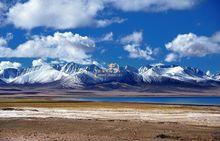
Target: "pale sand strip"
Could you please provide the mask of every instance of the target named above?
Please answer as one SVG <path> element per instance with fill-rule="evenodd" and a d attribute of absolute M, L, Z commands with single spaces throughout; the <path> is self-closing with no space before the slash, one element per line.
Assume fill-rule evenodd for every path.
<path fill-rule="evenodd" d="M 53 108 L 21 108 L 23 109 L 13 110 L 0 110 L 0 119 L 3 118 L 51 118 L 49 117 L 58 118 L 81 119 L 88 119 L 111 120 L 137 120 L 153 122 L 176 122 L 185 124 L 194 125 L 211 126 L 220 127 L 220 112 L 218 111 L 194 110 L 148 110 L 126 109 L 104 109 L 100 108 L 94 109 L 96 108 L 86 109 L 78 109 L 74 110 Z"/>

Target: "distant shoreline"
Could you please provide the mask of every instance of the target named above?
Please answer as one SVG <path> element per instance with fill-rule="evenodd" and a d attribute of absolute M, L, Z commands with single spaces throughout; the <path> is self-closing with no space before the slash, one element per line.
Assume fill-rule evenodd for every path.
<path fill-rule="evenodd" d="M 203 106 L 201 107 L 209 106 L 213 106 L 220 107 L 220 96 L 136 96 L 138 97 L 132 96 L 112 96 L 102 97 L 98 96 L 98 97 L 93 96 L 89 97 L 90 96 L 78 97 L 80 96 L 74 97 L 63 96 L 45 97 L 38 97 L 32 96 L 34 97 L 12 97 L 0 98 L 0 104 L 3 103 L 85 103 L 83 102 L 92 103 L 117 103 L 134 104 L 138 104 L 159 105 L 170 105 L 191 106 Z"/>

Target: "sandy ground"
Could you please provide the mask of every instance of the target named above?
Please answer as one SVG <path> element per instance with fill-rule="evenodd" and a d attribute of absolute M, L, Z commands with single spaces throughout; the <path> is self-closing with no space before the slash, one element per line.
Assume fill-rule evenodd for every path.
<path fill-rule="evenodd" d="M 39 102 L 35 101 L 23 102 L 0 102 L 0 141 L 7 141 L 63 141 L 63 140 L 70 141 L 145 141 L 164 140 L 162 141 L 178 140 L 215 141 L 220 141 L 220 107 L 210 106 L 193 106 L 171 105 L 138 104 L 126 103 L 109 103 L 87 102 L 69 102 L 65 103 L 53 102 Z"/>
<path fill-rule="evenodd" d="M 45 119 L 39 118 L 29 119 L 31 118 L 24 118 L 20 119 L 15 118 L 11 119 L 0 119 L 0 140 L 3 141 L 170 141 L 174 140 L 191 141 L 220 141 L 220 127 L 216 127 L 196 126 L 183 124 L 172 122 L 173 123 L 165 122 L 155 122 L 139 121 L 101 120 L 82 120 L 68 119 L 46 118 Z"/>

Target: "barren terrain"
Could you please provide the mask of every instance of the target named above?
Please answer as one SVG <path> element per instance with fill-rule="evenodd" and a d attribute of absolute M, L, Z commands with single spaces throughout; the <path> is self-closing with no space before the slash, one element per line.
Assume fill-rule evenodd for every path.
<path fill-rule="evenodd" d="M 19 102 L 0 102 L 0 140 L 7 141 L 18 141 L 41 140 L 52 141 L 56 140 L 79 141 L 100 141 L 104 140 L 108 141 L 123 140 L 125 141 L 130 140 L 130 141 L 137 140 L 141 141 L 150 140 L 148 141 L 157 140 L 205 140 L 203 141 L 210 140 L 216 141 L 220 140 L 220 107 L 212 106 L 194 106 L 172 105 L 141 104 L 129 103 L 109 103 L 87 102 L 42 102 L 30 100 L 25 102 L 20 100 Z"/>

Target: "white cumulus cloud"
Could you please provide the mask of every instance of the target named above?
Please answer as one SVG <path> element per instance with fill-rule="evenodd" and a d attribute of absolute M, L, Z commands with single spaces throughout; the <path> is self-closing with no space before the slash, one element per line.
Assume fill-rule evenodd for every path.
<path fill-rule="evenodd" d="M 199 0 L 105 0 L 107 1 L 115 7 L 121 10 L 126 11 L 147 11 L 145 12 L 152 11 L 157 11 L 155 12 L 170 10 L 181 10 L 188 9 L 192 7 L 199 2 L 197 1 Z"/>
<path fill-rule="evenodd" d="M 120 42 L 124 45 L 123 48 L 123 49 L 129 53 L 129 57 L 132 58 L 141 58 L 147 60 L 151 60 L 155 59 L 153 57 L 156 53 L 157 55 L 158 49 L 153 49 L 149 47 L 148 46 L 143 49 L 141 48 L 143 40 L 143 33 L 141 32 L 133 32 L 133 33 L 122 38 L 121 38 Z"/>
<path fill-rule="evenodd" d="M 0 2 L 0 24 L 1 26 L 2 18 L 3 20 L 5 6 L 3 2 Z"/>
<path fill-rule="evenodd" d="M 7 33 L 6 37 L 4 37 L 0 36 L 0 48 L 3 47 L 7 47 L 8 42 L 13 39 L 13 34 L 11 33 Z"/>
<path fill-rule="evenodd" d="M 146 49 L 141 49 L 139 45 L 135 44 L 130 44 L 126 45 L 123 47 L 125 51 L 129 52 L 129 57 L 132 58 L 142 58 L 146 60 L 153 60 L 153 57 L 151 56 L 155 55 L 156 51 L 155 49 L 155 51 L 148 47 L 144 48 Z"/>
<path fill-rule="evenodd" d="M 20 68 L 21 66 L 21 64 L 17 62 L 3 61 L 1 61 L 0 64 L 0 70 L 3 70 L 9 68 Z"/>
<path fill-rule="evenodd" d="M 31 29 L 37 27 L 46 27 L 58 29 L 66 29 L 84 27 L 86 26 L 101 27 L 107 26 L 113 23 L 121 23 L 125 20 L 117 17 L 105 18 L 101 13 L 105 12 L 104 9 L 117 9 L 121 10 L 125 12 L 130 11 L 136 12 L 137 11 L 154 12 L 154 11 L 179 10 L 188 9 L 194 6 L 199 0 L 31 0 L 23 1 L 17 0 L 18 2 L 7 8 L 5 15 L 7 15 L 7 23 L 11 23 L 16 27 L 26 29 Z M 2 6 L 3 8 L 3 3 L 0 3 L 0 10 Z"/>
<path fill-rule="evenodd" d="M 170 53 L 166 56 L 165 61 L 168 62 L 177 61 L 179 57 L 177 57 L 179 56 L 173 53 Z"/>
<path fill-rule="evenodd" d="M 143 38 L 143 33 L 141 32 L 135 32 L 137 31 L 133 32 L 133 33 L 122 38 L 121 41 L 123 44 L 131 43 L 140 44 L 142 42 Z"/>
<path fill-rule="evenodd" d="M 119 24 L 124 22 L 125 21 L 127 20 L 125 19 L 123 19 L 118 17 L 116 18 L 109 19 L 97 20 L 95 25 L 97 26 L 95 27 L 105 27 L 110 25 L 114 23 L 118 23 Z"/>
<path fill-rule="evenodd" d="M 102 41 L 113 41 L 113 35 L 114 37 L 113 32 L 110 32 L 106 34 L 99 40 Z"/>
<path fill-rule="evenodd" d="M 5 5 L 4 7 L 4 3 L 0 2 L 0 12 L 3 8 L 4 10 Z"/>
<path fill-rule="evenodd" d="M 90 61 L 91 57 L 88 52 L 92 51 L 95 47 L 95 43 L 93 40 L 86 36 L 84 37 L 77 34 L 74 34 L 70 32 L 61 33 L 59 32 L 55 32 L 53 36 L 49 35 L 50 36 L 34 36 L 33 39 L 29 40 L 25 43 L 21 44 L 16 48 L 12 49 L 8 47 L 0 47 L 0 57 L 10 58 L 11 57 L 16 57 L 37 58 L 51 58 L 69 61 L 74 61 L 80 63 L 85 63 Z"/>
<path fill-rule="evenodd" d="M 165 46 L 167 50 L 171 51 L 170 55 L 169 53 L 165 60 L 169 62 L 174 61 L 175 61 L 184 57 L 203 57 L 207 55 L 212 54 L 220 53 L 220 32 L 218 32 L 213 35 L 214 36 L 209 37 L 205 36 L 197 36 L 197 35 L 192 33 L 186 34 L 181 34 L 177 36 L 174 40 L 166 44 Z"/>
<path fill-rule="evenodd" d="M 32 61 L 32 65 L 33 67 L 42 66 L 47 64 L 41 57 L 40 59 L 34 60 Z"/>
<path fill-rule="evenodd" d="M 101 0 L 30 0 L 24 3 L 18 3 L 9 9 L 8 16 L 8 21 L 12 23 L 17 27 L 23 28 L 25 29 L 29 29 L 42 26 L 55 28 L 58 29 L 76 28 L 77 27 L 87 26 L 94 23 L 95 22 L 95 18 L 98 12 L 104 8 L 103 3 Z"/>
<path fill-rule="evenodd" d="M 0 36 L 0 47 L 8 46 L 7 45 L 7 40 L 4 38 Z"/>

